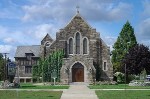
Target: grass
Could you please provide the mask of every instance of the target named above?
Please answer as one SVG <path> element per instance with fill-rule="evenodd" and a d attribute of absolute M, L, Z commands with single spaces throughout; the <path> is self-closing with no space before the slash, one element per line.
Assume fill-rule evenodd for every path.
<path fill-rule="evenodd" d="M 31 83 L 21 83 L 21 87 L 18 89 L 68 89 L 70 87 L 68 86 L 63 86 L 65 85 L 60 86 L 46 85 L 34 85 Z"/>
<path fill-rule="evenodd" d="M 142 91 L 137 90 L 135 91 L 128 90 L 124 91 L 96 91 L 96 93 L 99 99 L 150 99 L 150 91 L 146 90 Z"/>
<path fill-rule="evenodd" d="M 60 98 L 62 94 L 62 92 L 60 91 L 37 91 L 39 92 L 35 91 L 31 91 L 33 92 L 29 91 L 18 91 L 18 95 L 17 97 L 17 92 L 15 91 L 0 91 L 0 99 L 60 99 Z"/>
<path fill-rule="evenodd" d="M 119 84 L 117 85 L 92 85 L 88 87 L 91 89 L 126 89 L 124 88 L 129 89 L 150 89 L 150 86 L 128 86 L 128 84 L 124 85 L 126 84 Z"/>

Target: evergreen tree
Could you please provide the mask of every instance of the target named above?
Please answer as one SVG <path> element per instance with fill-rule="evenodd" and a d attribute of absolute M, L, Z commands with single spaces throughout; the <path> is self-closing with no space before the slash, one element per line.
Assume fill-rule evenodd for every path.
<path fill-rule="evenodd" d="M 116 42 L 115 43 L 113 47 L 114 49 L 112 52 L 112 61 L 114 69 L 114 72 L 121 71 L 121 65 L 122 65 L 121 63 L 125 55 L 128 51 L 128 50 L 137 44 L 136 38 L 134 32 L 134 30 L 128 21 L 127 21 L 125 25 L 123 27 L 118 37 Z"/>

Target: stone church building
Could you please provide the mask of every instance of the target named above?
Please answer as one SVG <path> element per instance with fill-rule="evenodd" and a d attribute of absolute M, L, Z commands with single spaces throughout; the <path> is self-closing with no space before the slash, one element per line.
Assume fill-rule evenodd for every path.
<path fill-rule="evenodd" d="M 100 37 L 100 33 L 96 31 L 96 29 L 91 27 L 83 18 L 80 14 L 78 10 L 77 12 L 70 21 L 64 28 L 59 30 L 60 31 L 56 33 L 56 40 L 52 39 L 49 34 L 46 35 L 41 42 L 41 45 L 23 46 L 18 46 L 16 52 L 15 59 L 18 64 L 18 71 L 15 78 L 19 77 L 20 81 L 23 82 L 32 82 L 32 66 L 36 64 L 39 57 L 44 57 L 53 51 L 59 49 L 64 49 L 65 53 L 65 58 L 63 58 L 63 65 L 60 72 L 61 76 L 61 82 L 64 83 L 81 82 L 90 83 L 96 80 L 98 81 L 101 80 L 112 80 L 113 76 L 113 69 L 110 58 L 110 49 L 104 42 Z"/>

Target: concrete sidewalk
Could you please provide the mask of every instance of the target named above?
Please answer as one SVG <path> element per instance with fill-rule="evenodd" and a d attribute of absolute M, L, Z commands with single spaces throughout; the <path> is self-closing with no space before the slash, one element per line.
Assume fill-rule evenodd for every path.
<path fill-rule="evenodd" d="M 98 99 L 97 95 L 96 95 L 94 90 L 90 90 L 86 85 L 70 85 L 69 89 L 64 91 L 63 92 L 62 97 L 61 95 L 61 99 Z"/>

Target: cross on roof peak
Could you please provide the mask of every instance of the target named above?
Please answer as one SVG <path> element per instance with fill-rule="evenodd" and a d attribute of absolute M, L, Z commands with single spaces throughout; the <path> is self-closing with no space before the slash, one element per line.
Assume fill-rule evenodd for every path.
<path fill-rule="evenodd" d="M 79 12 L 79 6 L 77 4 L 76 8 L 78 14 Z"/>

